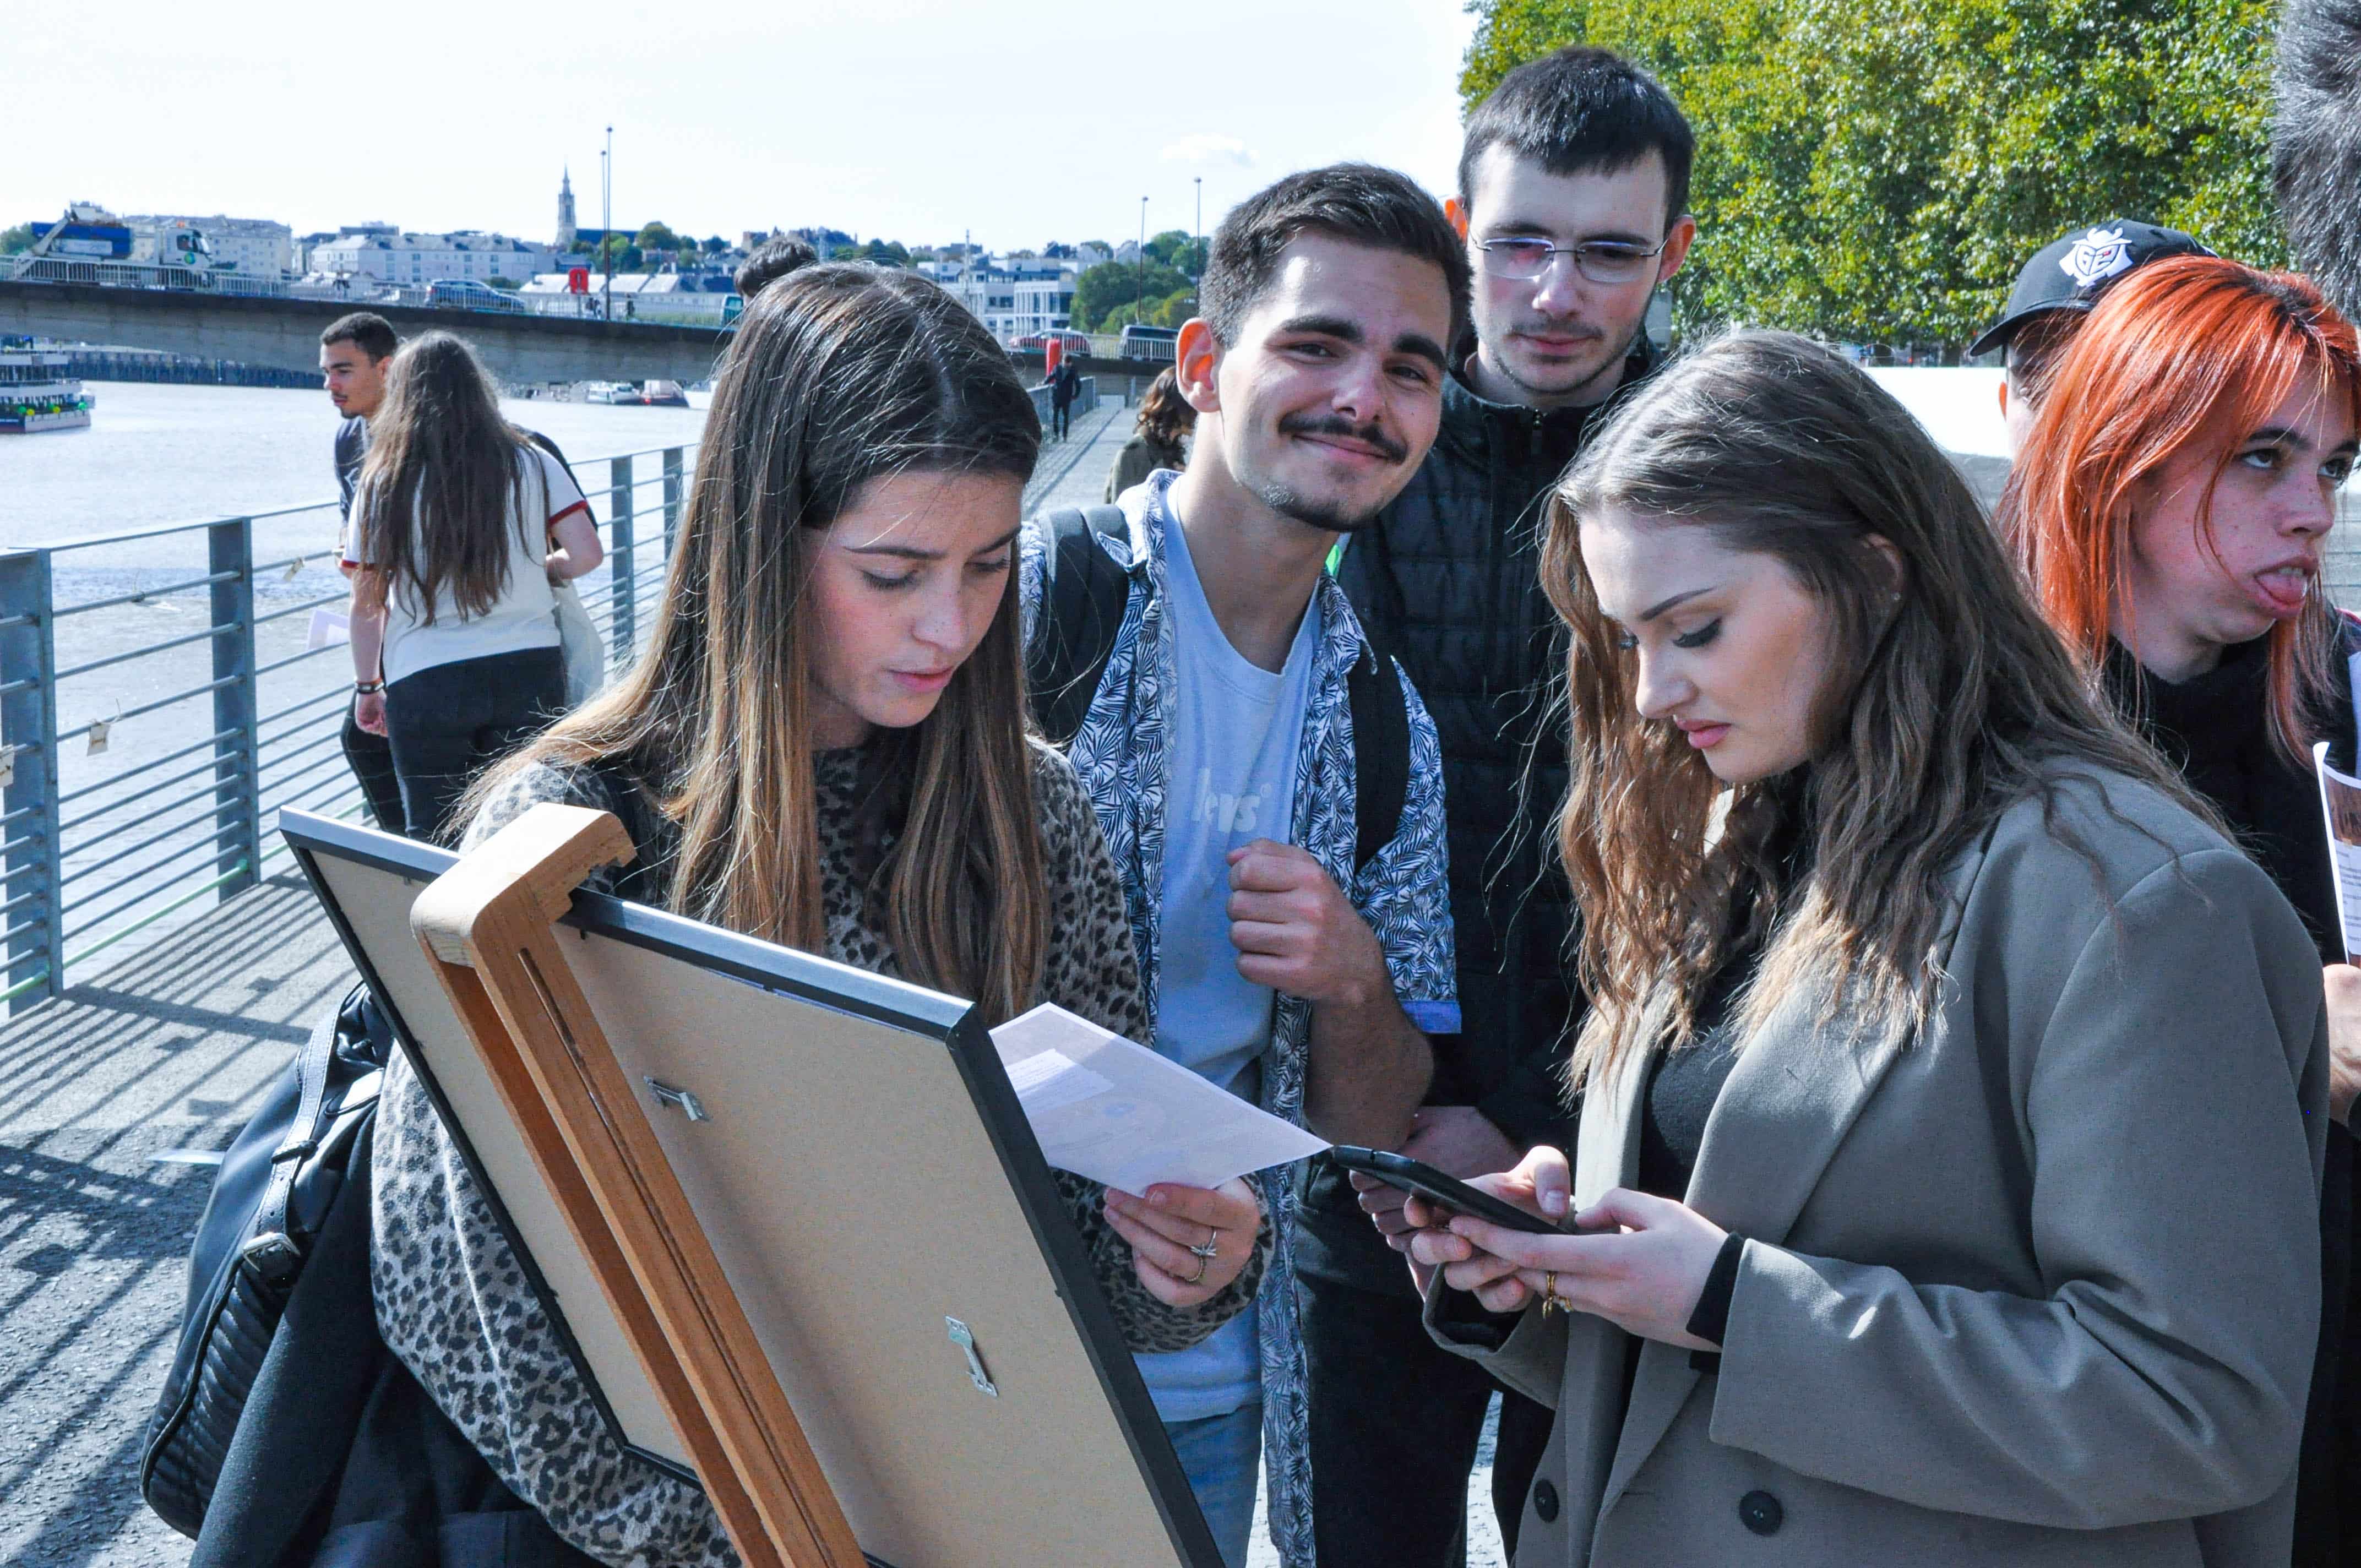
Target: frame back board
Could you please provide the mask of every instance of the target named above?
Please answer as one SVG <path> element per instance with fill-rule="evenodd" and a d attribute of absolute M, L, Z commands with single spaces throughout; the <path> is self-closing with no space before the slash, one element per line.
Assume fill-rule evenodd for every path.
<path fill-rule="evenodd" d="M 572 969 L 661 1144 L 864 1553 L 890 1568 L 972 1568 L 1089 1563 L 1217 1568 L 1219 1556 L 989 1038 L 964 1002 L 597 894 L 581 893 L 560 927 Z M 280 824 L 592 1387 L 618 1440 L 643 1461 L 695 1480 L 686 1452 L 598 1278 L 411 929 L 411 905 L 456 858 L 414 842 L 291 810 Z"/>

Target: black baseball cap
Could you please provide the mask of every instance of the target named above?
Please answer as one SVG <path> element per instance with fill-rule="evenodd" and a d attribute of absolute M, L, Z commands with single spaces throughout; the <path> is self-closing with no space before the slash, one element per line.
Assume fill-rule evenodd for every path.
<path fill-rule="evenodd" d="M 2151 261 L 2181 255 L 2212 257 L 2217 254 L 2188 234 L 2140 222 L 2117 218 L 2069 235 L 2038 251 L 2019 273 L 2001 318 L 1969 346 L 1969 356 L 1979 356 L 2004 345 L 2026 318 L 2048 312 L 2068 310 L 2088 313 L 2114 280 Z"/>

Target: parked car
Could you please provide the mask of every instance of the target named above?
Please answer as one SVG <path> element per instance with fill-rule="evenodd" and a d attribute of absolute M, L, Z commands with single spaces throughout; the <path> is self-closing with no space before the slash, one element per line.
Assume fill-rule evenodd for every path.
<path fill-rule="evenodd" d="M 1178 331 L 1174 329 L 1132 323 L 1123 327 L 1121 334 L 1120 357 L 1127 359 L 1171 361 L 1176 357 Z"/>
<path fill-rule="evenodd" d="M 433 308 L 451 308 L 509 313 L 529 313 L 528 307 L 511 295 L 475 280 L 436 280 L 428 288 L 426 303 Z"/>

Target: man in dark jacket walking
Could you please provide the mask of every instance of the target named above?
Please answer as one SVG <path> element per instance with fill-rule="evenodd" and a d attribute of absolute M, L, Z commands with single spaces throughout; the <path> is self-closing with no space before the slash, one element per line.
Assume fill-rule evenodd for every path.
<path fill-rule="evenodd" d="M 1057 369 L 1049 378 L 1055 438 L 1062 442 L 1069 435 L 1071 410 L 1079 394 L 1081 377 L 1078 366 L 1071 356 L 1062 357 Z"/>
<path fill-rule="evenodd" d="M 1548 840 L 1567 782 L 1565 737 L 1550 715 L 1565 647 L 1537 577 L 1546 494 L 1624 390 L 1658 363 L 1642 328 L 1654 291 L 1681 266 L 1696 230 L 1686 212 L 1693 138 L 1679 108 L 1650 76 L 1607 51 L 1576 47 L 1526 64 L 1508 75 L 1468 121 L 1452 217 L 1471 246 L 1474 343 L 1460 345 L 1435 446 L 1403 494 L 1346 550 L 1338 576 L 1374 639 L 1396 655 L 1433 711 L 1442 746 L 1464 1032 L 1435 1039 L 1436 1080 L 1404 1152 L 1460 1176 L 1506 1169 L 1534 1144 L 1569 1145 L 1562 1069 L 1580 1004 L 1570 982 L 1570 894 Z M 1480 1372 L 1432 1346 L 1400 1260 L 1384 1243 L 1400 1226 L 1399 1193 L 1356 1188 L 1322 1160 L 1306 1179 L 1296 1268 L 1310 1372 L 1314 1520 L 1322 1562 L 1445 1568 L 1463 1559 L 1466 1486 L 1493 1385 Z M 1553 1413 L 1505 1390 L 1491 1488 L 1505 1542 L 1512 1549 Z M 1549 1518 L 1557 1499 L 1535 1493 L 1531 1504 Z"/>

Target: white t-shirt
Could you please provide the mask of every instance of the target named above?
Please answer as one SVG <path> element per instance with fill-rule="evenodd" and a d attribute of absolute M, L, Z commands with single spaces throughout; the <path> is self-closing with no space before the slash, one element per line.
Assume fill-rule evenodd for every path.
<path fill-rule="evenodd" d="M 554 618 L 555 600 L 545 573 L 549 529 L 572 512 L 588 510 L 588 502 L 566 466 L 536 445 L 519 447 L 517 460 L 524 466 L 523 516 L 517 514 L 517 492 L 511 491 L 506 533 L 510 553 L 506 587 L 498 601 L 483 615 L 463 616 L 445 587 L 434 604 L 434 620 L 427 625 L 412 583 L 390 584 L 381 669 L 389 685 L 429 667 L 491 655 L 560 646 L 560 638 Z M 365 494 L 356 506 L 346 565 L 368 565 L 380 552 L 373 534 L 373 521 Z"/>

